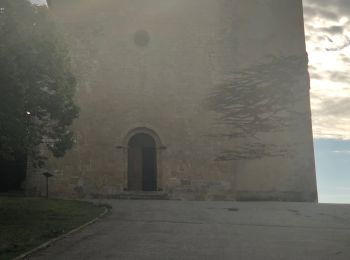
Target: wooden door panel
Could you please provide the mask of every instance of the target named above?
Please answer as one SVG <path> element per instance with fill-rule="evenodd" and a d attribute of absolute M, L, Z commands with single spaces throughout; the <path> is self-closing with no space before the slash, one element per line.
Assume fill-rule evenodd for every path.
<path fill-rule="evenodd" d="M 137 147 L 130 147 L 128 153 L 128 190 L 139 190 L 139 191 L 143 189 L 142 173 L 143 169 L 142 164 L 142 149 Z"/>
<path fill-rule="evenodd" d="M 155 148 L 143 148 L 143 153 L 142 151 L 143 157 L 143 163 L 142 161 L 143 167 L 143 190 L 148 191 L 156 191 L 157 187 L 156 160 L 156 152 Z"/>

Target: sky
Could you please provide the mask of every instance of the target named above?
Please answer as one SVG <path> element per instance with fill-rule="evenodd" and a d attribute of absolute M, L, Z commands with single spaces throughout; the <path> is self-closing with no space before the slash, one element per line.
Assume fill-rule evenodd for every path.
<path fill-rule="evenodd" d="M 330 203 L 350 203 L 350 0 L 303 0 L 307 51 L 309 56 L 309 69 L 311 80 L 311 100 L 314 140 L 319 202 Z M 37 4 L 44 4 L 47 0 L 30 0 Z"/>
<path fill-rule="evenodd" d="M 350 203 L 350 0 L 304 0 L 304 14 L 306 41 L 309 58 L 309 69 L 311 80 L 311 99 L 313 126 L 317 179 L 319 198 L 319 202 L 340 203 Z"/>

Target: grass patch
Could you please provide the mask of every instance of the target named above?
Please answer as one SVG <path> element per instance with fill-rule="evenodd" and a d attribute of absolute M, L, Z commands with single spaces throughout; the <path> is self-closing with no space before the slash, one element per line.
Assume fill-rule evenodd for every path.
<path fill-rule="evenodd" d="M 96 206 L 91 203 L 79 201 L 29 198 L 12 198 L 0 197 L 0 260 L 10 259 L 35 247 L 50 239 L 65 233 L 97 217 L 103 210 L 103 208 Z"/>

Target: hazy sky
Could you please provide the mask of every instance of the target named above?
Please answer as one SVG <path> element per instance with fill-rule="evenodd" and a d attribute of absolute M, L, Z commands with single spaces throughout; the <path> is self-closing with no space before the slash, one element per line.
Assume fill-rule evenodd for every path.
<path fill-rule="evenodd" d="M 315 138 L 322 137 L 326 137 L 340 139 L 350 139 L 350 69 L 350 48 L 347 46 L 350 45 L 350 0 L 304 0 L 305 25 L 306 33 L 307 45 L 310 61 L 311 87 L 312 95 L 313 125 Z"/>
<path fill-rule="evenodd" d="M 307 50 L 309 55 L 310 65 L 309 69 L 311 78 L 311 100 L 313 119 L 313 125 L 319 198 L 320 202 L 341 202 L 350 203 L 350 140 L 350 125 L 350 12 L 350 0 L 303 0 L 304 6 L 305 27 Z M 38 4 L 46 3 L 45 0 L 30 0 Z"/>
<path fill-rule="evenodd" d="M 350 126 L 350 13 L 350 0 L 304 0 L 304 9 L 307 49 L 309 54 L 310 64 L 309 68 L 311 79 L 311 98 L 313 118 L 313 129 L 315 141 L 315 153 L 319 196 L 320 202 L 329 202 L 350 203 L 350 140 Z"/>

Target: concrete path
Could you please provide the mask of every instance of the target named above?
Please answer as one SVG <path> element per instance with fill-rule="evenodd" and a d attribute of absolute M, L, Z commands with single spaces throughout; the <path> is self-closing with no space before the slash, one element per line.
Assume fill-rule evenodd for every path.
<path fill-rule="evenodd" d="M 245 259 L 249 260 L 262 259 L 268 260 L 279 259 L 293 259 L 297 260 L 308 259 L 323 260 L 350 259 L 350 205 L 325 205 L 294 203 L 264 203 L 210 202 L 113 200 L 107 202 L 113 206 L 112 214 L 107 217 L 102 221 L 65 239 L 58 242 L 51 247 L 34 255 L 31 259 L 81 259 L 85 260 L 96 259 L 142 259 L 157 260 L 178 259 L 182 260 L 193 259 Z"/>

